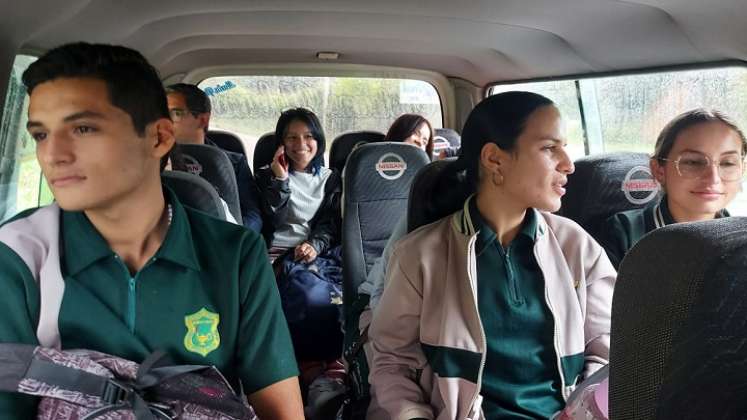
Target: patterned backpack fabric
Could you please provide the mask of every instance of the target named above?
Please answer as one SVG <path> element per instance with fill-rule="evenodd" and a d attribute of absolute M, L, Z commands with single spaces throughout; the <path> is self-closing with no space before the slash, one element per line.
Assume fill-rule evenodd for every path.
<path fill-rule="evenodd" d="M 121 358 L 89 350 L 62 351 L 37 346 L 5 343 L 0 345 L 0 391 L 15 392 L 42 397 L 38 407 L 37 420 L 107 420 L 111 419 L 144 420 L 178 419 L 183 420 L 257 420 L 255 413 L 233 390 L 228 382 L 215 367 L 194 365 L 169 365 L 163 352 L 155 352 L 140 365 Z"/>

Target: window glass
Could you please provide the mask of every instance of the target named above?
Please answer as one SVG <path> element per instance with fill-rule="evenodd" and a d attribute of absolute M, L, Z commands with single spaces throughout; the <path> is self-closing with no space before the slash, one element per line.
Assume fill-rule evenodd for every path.
<path fill-rule="evenodd" d="M 670 120 L 683 112 L 698 108 L 714 109 L 726 113 L 743 131 L 747 129 L 747 67 L 724 67 L 719 68 L 664 72 L 574 80 L 528 83 L 517 85 L 502 85 L 490 87 L 489 94 L 512 90 L 525 90 L 543 94 L 556 102 L 564 116 L 569 122 L 568 136 L 572 155 L 575 159 L 589 150 L 591 154 L 604 152 L 629 151 L 651 154 L 659 133 Z M 747 215 L 747 195 L 741 192 L 728 208 L 734 215 Z M 587 144 L 580 148 L 576 145 L 579 140 Z M 585 124 L 580 123 L 583 112 Z"/>
<path fill-rule="evenodd" d="M 554 81 L 550 82 L 529 83 L 495 86 L 490 89 L 489 94 L 492 95 L 509 91 L 528 91 L 540 94 L 552 100 L 556 105 L 562 114 L 565 124 L 565 129 L 568 142 L 568 154 L 574 159 L 584 156 L 585 152 L 584 145 L 584 133 L 575 85 L 575 81 Z"/>
<path fill-rule="evenodd" d="M 361 78 L 322 77 L 251 76 L 215 77 L 204 80 L 199 85 L 211 98 L 213 109 L 211 120 L 211 128 L 230 131 L 240 136 L 251 159 L 256 141 L 261 135 L 274 130 L 279 115 L 283 110 L 295 107 L 305 107 L 315 112 L 322 122 L 328 142 L 327 153 L 334 138 L 345 132 L 361 130 L 375 130 L 385 133 L 393 121 L 402 113 L 417 113 L 423 115 L 433 124 L 434 128 L 442 126 L 441 103 L 436 89 L 429 83 L 417 80 Z"/>
<path fill-rule="evenodd" d="M 21 76 L 23 72 L 37 57 L 17 55 L 11 71 L 7 94 L 5 99 L 0 128 L 0 219 L 4 220 L 22 210 L 38 206 L 39 202 L 41 179 L 41 172 L 35 156 L 35 144 L 26 131 L 28 96 L 22 83 Z"/>

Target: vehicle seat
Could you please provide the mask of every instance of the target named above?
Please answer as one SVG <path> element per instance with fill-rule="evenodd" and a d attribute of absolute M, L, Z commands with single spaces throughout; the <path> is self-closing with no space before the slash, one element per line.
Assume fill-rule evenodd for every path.
<path fill-rule="evenodd" d="M 657 229 L 641 239 L 623 259 L 616 283 L 612 311 L 610 370 L 610 419 L 743 419 L 747 410 L 747 400 L 744 395 L 747 384 L 747 286 L 747 218 L 734 217 L 703 222 L 675 224 Z"/>
<path fill-rule="evenodd" d="M 236 178 L 232 163 L 226 154 L 221 150 L 212 146 L 197 144 L 176 144 L 174 147 L 178 149 L 179 155 L 190 173 L 198 175 L 206 180 L 213 186 L 220 196 L 226 203 L 234 219 L 240 224 L 242 223 L 239 195 Z"/>
<path fill-rule="evenodd" d="M 362 143 L 374 143 L 383 141 L 385 134 L 374 131 L 356 131 L 342 134 L 335 138 L 331 144 L 330 149 L 330 168 L 335 169 L 342 174 L 347 159 L 355 147 Z"/>
<path fill-rule="evenodd" d="M 240 153 L 246 157 L 246 152 L 243 143 L 238 136 L 227 131 L 219 130 L 209 130 L 206 135 L 206 137 L 216 144 L 220 148 L 224 150 L 236 153 Z"/>
<path fill-rule="evenodd" d="M 459 172 L 453 169 L 457 158 L 448 158 L 448 159 L 432 162 L 422 169 L 416 176 L 411 187 L 408 205 L 408 232 L 411 232 L 417 228 L 436 221 L 461 209 L 471 190 L 467 187 L 463 171 Z"/>
<path fill-rule="evenodd" d="M 259 138 L 255 146 L 252 164 L 253 173 L 256 175 L 259 169 L 263 167 L 271 164 L 276 149 L 275 134 L 274 132 L 268 132 Z"/>
<path fill-rule="evenodd" d="M 342 238 L 343 272 L 343 306 L 345 321 L 345 354 L 353 387 L 353 400 L 364 399 L 368 395 L 367 366 L 360 346 L 358 322 L 360 315 L 368 303 L 368 296 L 358 296 L 358 287 L 364 282 L 376 259 L 380 257 L 397 221 L 406 216 L 410 184 L 419 170 L 428 164 L 429 160 L 424 151 L 412 145 L 396 142 L 387 142 L 361 145 L 353 150 L 348 159 L 343 179 L 343 227 Z"/>
<path fill-rule="evenodd" d="M 577 222 L 595 238 L 599 238 L 599 230 L 606 219 L 618 212 L 644 207 L 660 196 L 658 185 L 651 174 L 649 163 L 649 156 L 643 153 L 621 152 L 585 157 L 575 161 L 575 172 L 569 176 L 565 194 L 559 214 Z"/>
<path fill-rule="evenodd" d="M 218 194 L 214 187 L 202 177 L 187 172 L 177 171 L 162 171 L 162 180 L 164 184 L 174 191 L 180 202 L 184 205 L 201 211 L 222 220 L 226 219 L 225 211 Z"/>

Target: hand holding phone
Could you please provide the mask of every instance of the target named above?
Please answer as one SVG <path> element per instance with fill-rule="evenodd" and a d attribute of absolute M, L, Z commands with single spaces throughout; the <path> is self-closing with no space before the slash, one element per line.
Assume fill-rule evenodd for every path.
<path fill-rule="evenodd" d="M 274 155 L 271 165 L 271 169 L 275 178 L 283 180 L 287 178 L 288 174 L 288 163 L 287 158 L 285 154 L 284 146 L 279 146 Z"/>

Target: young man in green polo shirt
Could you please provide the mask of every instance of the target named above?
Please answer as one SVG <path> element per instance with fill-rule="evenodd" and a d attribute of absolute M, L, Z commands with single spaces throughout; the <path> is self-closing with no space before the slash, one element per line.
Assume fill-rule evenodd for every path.
<path fill-rule="evenodd" d="M 109 45 L 69 44 L 49 51 L 26 70 L 22 78 L 30 95 L 28 130 L 37 144 L 37 159 L 57 201 L 55 205 L 23 212 L 0 228 L 0 281 L 3 292 L 0 308 L 0 341 L 97 350 L 140 362 L 155 349 L 167 350 L 176 363 L 216 365 L 234 385 L 240 383 L 260 418 L 299 419 L 303 414 L 293 351 L 263 240 L 253 232 L 181 206 L 175 195 L 161 184 L 159 165 L 174 143 L 173 126 L 169 116 L 165 93 L 155 69 L 136 51 Z M 37 400 L 18 394 L 0 393 L 0 419 L 26 419 L 35 417 Z"/>

